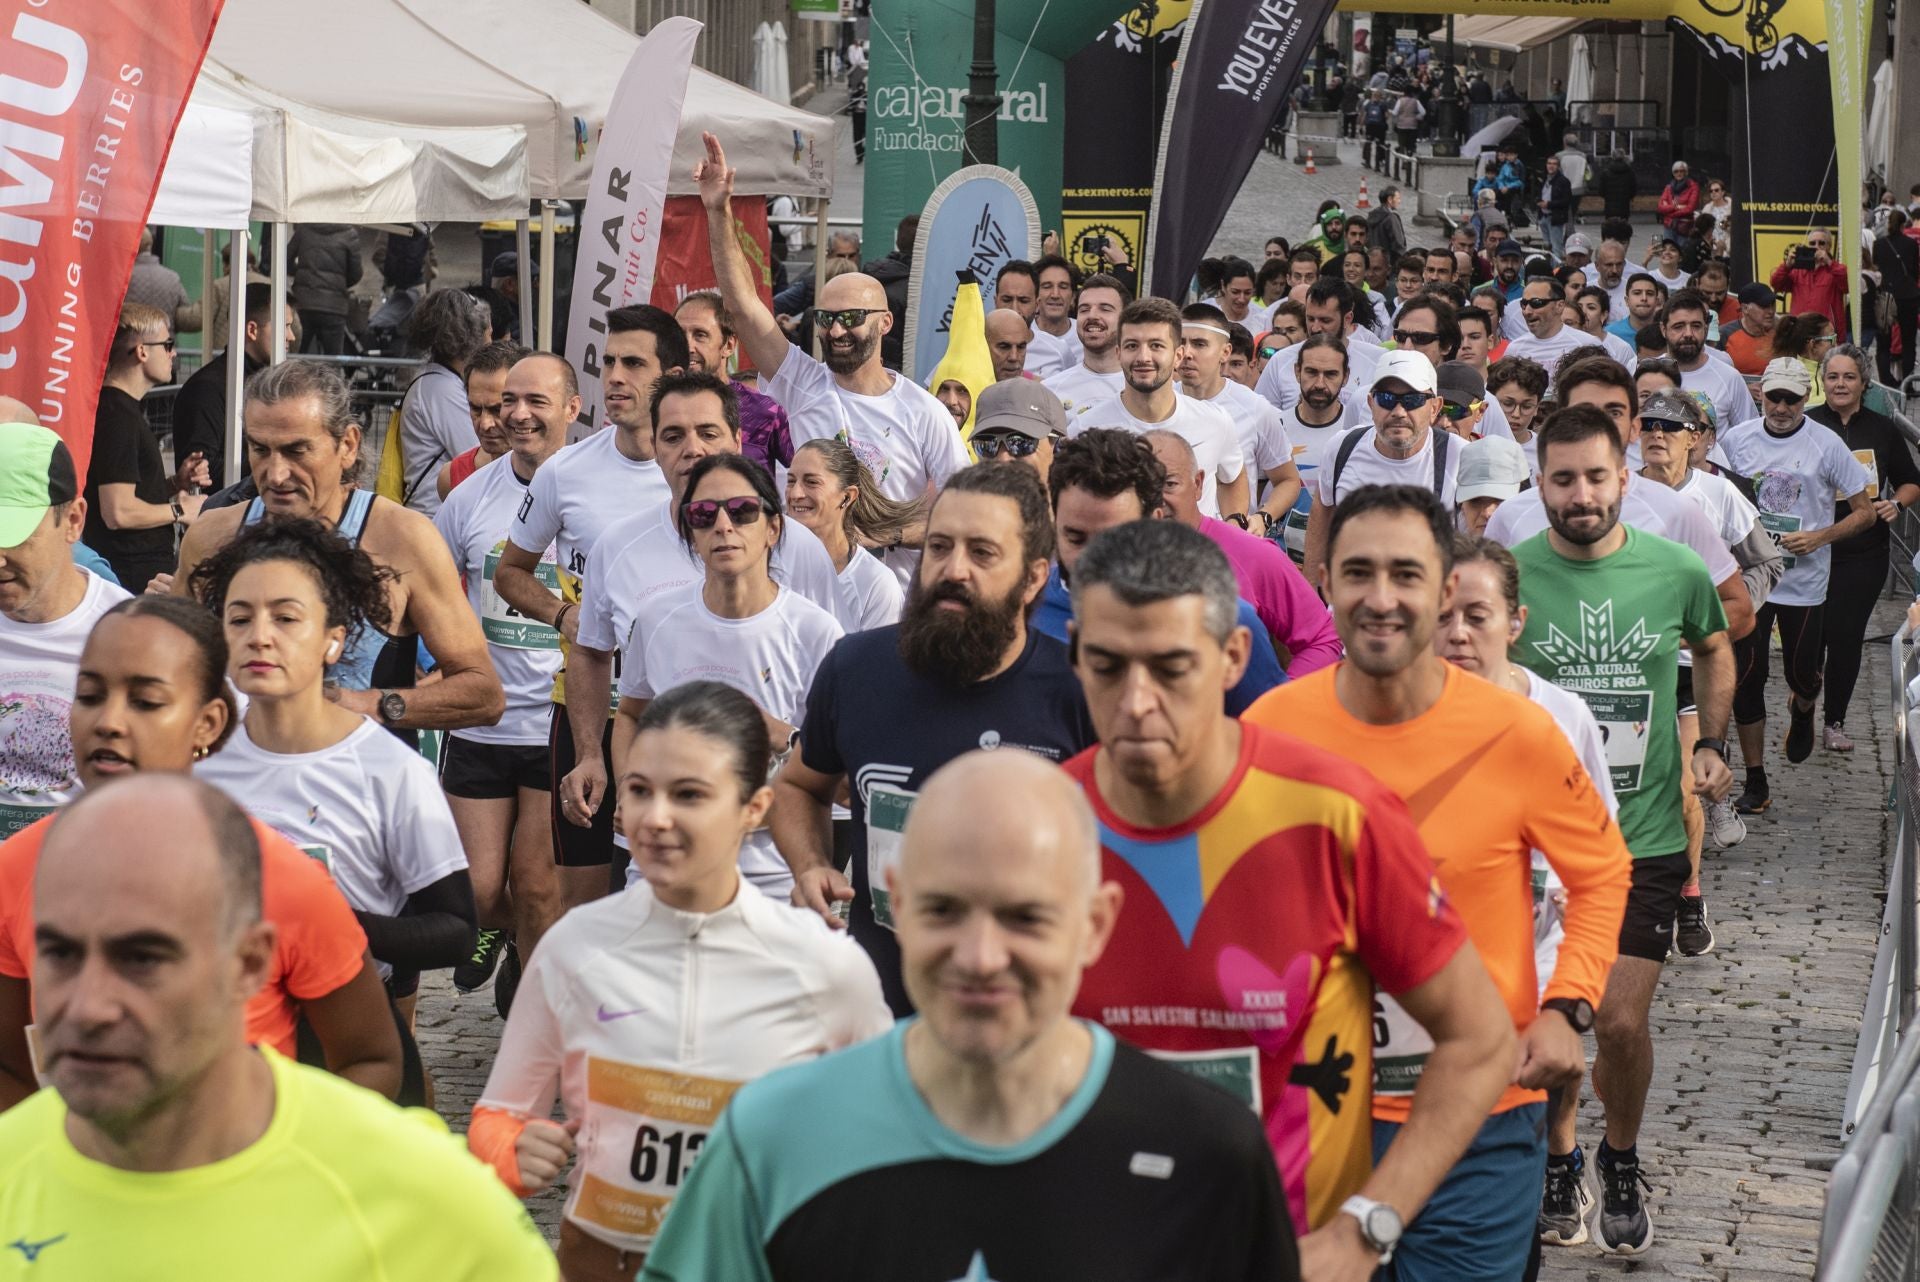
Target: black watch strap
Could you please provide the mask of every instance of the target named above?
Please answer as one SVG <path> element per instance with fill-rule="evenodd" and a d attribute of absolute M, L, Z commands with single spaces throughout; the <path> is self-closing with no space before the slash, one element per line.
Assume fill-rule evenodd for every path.
<path fill-rule="evenodd" d="M 1703 749 L 1710 750 L 1722 757 L 1723 761 L 1727 759 L 1727 745 L 1724 739 L 1706 737 L 1696 738 L 1692 751 L 1697 752 Z"/>
<path fill-rule="evenodd" d="M 1541 1002 L 1541 1010 L 1553 1010 L 1562 1014 L 1576 1033 L 1585 1033 L 1591 1030 L 1594 1020 L 1594 1007 L 1584 999 L 1559 997 Z"/>

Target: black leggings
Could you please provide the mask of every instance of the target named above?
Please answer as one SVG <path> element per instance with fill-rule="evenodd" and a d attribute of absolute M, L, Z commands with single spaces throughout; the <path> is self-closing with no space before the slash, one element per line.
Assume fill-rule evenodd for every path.
<path fill-rule="evenodd" d="M 1816 700 L 1821 690 L 1824 605 L 1798 606 L 1769 602 L 1756 611 L 1754 630 L 1747 639 L 1747 653 L 1740 656 L 1738 677 L 1733 702 L 1734 717 L 1737 725 L 1752 725 L 1766 720 L 1765 691 L 1769 676 L 1772 627 L 1777 619 L 1780 627 L 1783 668 L 1790 691 L 1804 704 Z"/>
<path fill-rule="evenodd" d="M 1886 579 L 1890 562 L 1890 552 L 1884 546 L 1875 553 L 1843 558 L 1836 552 L 1833 558 L 1824 619 L 1825 671 L 1825 722 L 1843 725 L 1862 664 L 1862 652 L 1869 621 Z"/>

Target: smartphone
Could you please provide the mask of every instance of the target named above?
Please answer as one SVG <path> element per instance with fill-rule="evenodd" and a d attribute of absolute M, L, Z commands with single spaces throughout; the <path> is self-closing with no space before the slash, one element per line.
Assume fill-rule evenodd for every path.
<path fill-rule="evenodd" d="M 1105 251 L 1110 243 L 1110 239 L 1105 236 L 1088 236 L 1083 239 L 1081 246 L 1082 253 L 1088 256 L 1099 256 Z"/>
<path fill-rule="evenodd" d="M 1795 248 L 1793 258 L 1794 268 L 1802 270 L 1808 270 L 1816 267 L 1816 252 L 1812 247 L 1803 245 Z"/>

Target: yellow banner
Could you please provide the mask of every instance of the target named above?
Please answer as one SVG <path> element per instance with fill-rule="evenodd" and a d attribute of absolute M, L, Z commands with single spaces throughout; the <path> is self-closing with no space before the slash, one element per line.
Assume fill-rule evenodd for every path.
<path fill-rule="evenodd" d="M 1723 38 L 1734 46 L 1766 53 L 1787 35 L 1797 35 L 1817 45 L 1827 40 L 1828 18 L 1826 0 L 1787 0 L 1776 12 L 1766 13 L 1768 3 L 1754 4 L 1747 0 L 1493 0 L 1393 0 L 1388 5 L 1369 0 L 1342 0 L 1338 8 L 1350 11 L 1516 17 L 1577 17 L 1595 20 L 1663 20 L 1673 17 L 1702 33 Z M 1844 0 L 1831 0 L 1837 8 Z"/>

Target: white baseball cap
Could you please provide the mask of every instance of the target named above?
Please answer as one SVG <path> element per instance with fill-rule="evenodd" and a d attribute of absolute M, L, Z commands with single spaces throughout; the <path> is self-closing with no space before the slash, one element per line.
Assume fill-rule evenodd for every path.
<path fill-rule="evenodd" d="M 1485 437 L 1465 444 L 1459 460 L 1455 494 L 1456 503 L 1479 498 L 1497 498 L 1503 501 L 1517 497 L 1528 478 L 1528 463 L 1524 450 L 1512 440 L 1500 437 Z"/>
<path fill-rule="evenodd" d="M 1414 390 L 1432 394 L 1437 394 L 1437 376 L 1434 366 L 1426 356 L 1416 351 L 1400 349 L 1387 352 L 1376 365 L 1371 387 L 1377 387 L 1387 380 L 1398 380 Z"/>

